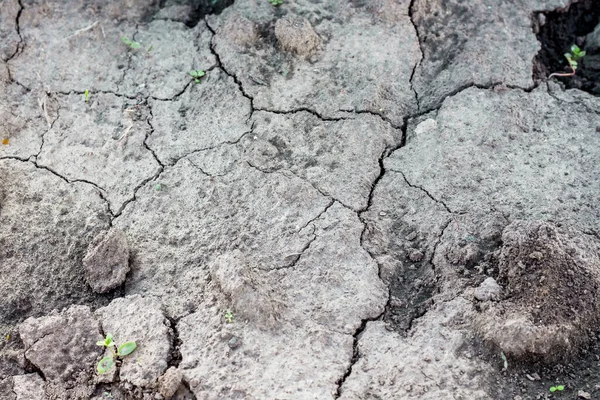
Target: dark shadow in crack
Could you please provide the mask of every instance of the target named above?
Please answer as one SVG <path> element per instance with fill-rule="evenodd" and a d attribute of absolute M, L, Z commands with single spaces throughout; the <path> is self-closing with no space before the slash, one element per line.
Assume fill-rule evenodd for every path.
<path fill-rule="evenodd" d="M 548 12 L 533 13 L 533 28 L 541 45 L 541 49 L 533 60 L 533 80 L 545 80 L 551 73 L 570 73 L 570 68 L 564 53 L 570 52 L 571 46 L 575 44 L 588 53 L 578 62 L 577 73 L 573 76 L 555 78 L 563 82 L 567 88 L 577 88 L 591 93 L 595 95 L 600 95 L 600 27 L 595 41 L 591 34 L 600 22 L 600 2 L 593 0 L 583 0 L 573 3 L 566 7 Z"/>
<path fill-rule="evenodd" d="M 193 27 L 197 25 L 199 21 L 203 19 L 207 15 L 215 14 L 218 15 L 226 8 L 230 6 L 234 3 L 234 0 L 160 0 L 160 7 L 161 10 L 158 15 L 159 18 L 177 20 L 184 23 L 189 27 Z"/>

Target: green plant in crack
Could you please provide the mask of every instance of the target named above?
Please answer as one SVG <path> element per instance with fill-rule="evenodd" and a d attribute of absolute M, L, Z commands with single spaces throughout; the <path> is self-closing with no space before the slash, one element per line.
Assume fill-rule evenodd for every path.
<path fill-rule="evenodd" d="M 111 355 L 103 358 L 98 362 L 97 369 L 98 374 L 104 374 L 110 371 L 115 364 L 115 360 L 120 359 L 130 354 L 135 350 L 137 346 L 135 341 L 131 341 L 125 342 L 119 346 L 113 341 L 113 334 L 107 333 L 104 339 L 95 343 L 99 346 L 105 347 L 111 351 Z"/>
<path fill-rule="evenodd" d="M 571 76 L 575 75 L 578 65 L 579 60 L 585 56 L 586 52 L 581 50 L 577 45 L 573 44 L 571 47 L 571 53 L 565 53 L 564 55 L 567 60 L 570 67 L 572 71 L 568 73 L 553 73 L 547 78 L 550 78 L 554 76 L 565 77 Z"/>
<path fill-rule="evenodd" d="M 130 47 L 130 48 L 135 49 L 139 49 L 141 46 L 141 44 L 132 40 L 128 39 L 126 36 L 122 36 L 121 41 L 122 39 L 122 42 Z"/>
<path fill-rule="evenodd" d="M 200 78 L 204 76 L 205 75 L 205 71 L 200 69 L 198 70 L 193 70 L 188 73 L 194 78 L 195 83 L 200 83 Z"/>
<path fill-rule="evenodd" d="M 267 0 L 274 6 L 278 6 L 283 4 L 283 0 Z"/>

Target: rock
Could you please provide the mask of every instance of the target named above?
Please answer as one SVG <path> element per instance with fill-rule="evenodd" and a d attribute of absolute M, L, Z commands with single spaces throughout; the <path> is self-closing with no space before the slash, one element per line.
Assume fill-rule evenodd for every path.
<path fill-rule="evenodd" d="M 241 346 L 242 342 L 240 338 L 235 336 L 228 341 L 228 346 L 232 349 L 236 349 Z"/>
<path fill-rule="evenodd" d="M 14 376 L 13 379 L 13 391 L 16 395 L 16 400 L 45 400 L 45 382 L 36 372 L 31 374 Z"/>
<path fill-rule="evenodd" d="M 104 333 L 111 333 L 116 344 L 120 345 L 128 341 L 135 341 L 137 346 L 136 350 L 124 358 L 119 371 L 120 380 L 143 388 L 156 386 L 158 379 L 167 368 L 171 345 L 171 334 L 170 323 L 164 316 L 160 302 L 153 298 L 145 298 L 139 295 L 135 295 L 113 300 L 108 306 L 98 309 L 96 314 L 100 320 Z"/>
<path fill-rule="evenodd" d="M 278 19 L 275 23 L 275 35 L 282 49 L 286 51 L 294 53 L 301 56 L 308 56 L 315 52 L 321 43 L 321 39 L 307 19 L 302 17 L 297 17 L 293 18 L 287 17 Z"/>
<path fill-rule="evenodd" d="M 19 332 L 26 349 L 25 357 L 40 369 L 47 381 L 67 382 L 74 380 L 76 376 L 92 376 L 98 358 L 103 352 L 96 342 L 102 339 L 98 324 L 88 306 L 73 306 L 61 312 L 38 318 L 29 318 L 19 326 Z"/>
<path fill-rule="evenodd" d="M 583 390 L 579 390 L 578 393 L 578 397 L 583 399 L 590 400 L 592 398 L 590 393 L 586 392 Z"/>
<path fill-rule="evenodd" d="M 506 283 L 504 289 L 507 299 L 490 304 L 477 318 L 476 325 L 484 340 L 490 342 L 512 357 L 539 356 L 548 362 L 577 353 L 578 348 L 589 340 L 586 332 L 597 331 L 600 327 L 600 299 L 595 295 L 600 287 L 600 241 L 573 228 L 558 228 L 551 223 L 540 221 L 522 221 L 516 220 L 506 227 L 502 235 L 502 246 L 499 256 L 499 278 Z M 540 253 L 535 257 L 529 257 L 533 253 Z M 567 274 L 567 270 L 573 270 L 574 274 Z"/>
<path fill-rule="evenodd" d="M 116 288 L 122 284 L 126 279 L 126 275 L 129 270 L 129 250 L 125 234 L 120 230 L 114 228 L 110 230 L 102 233 L 95 238 L 90 245 L 86 255 L 83 260 L 86 281 L 96 293 L 104 293 Z"/>
<path fill-rule="evenodd" d="M 218 33 L 224 35 L 228 40 L 242 48 L 255 45 L 259 39 L 259 33 L 254 23 L 248 19 L 236 13 L 232 13 L 223 24 L 222 28 L 220 28 Z"/>
<path fill-rule="evenodd" d="M 475 289 L 474 297 L 478 300 L 481 301 L 497 300 L 501 293 L 502 288 L 498 284 L 494 278 L 488 277 L 480 285 L 480 286 Z"/>
<path fill-rule="evenodd" d="M 183 376 L 181 371 L 175 367 L 171 367 L 159 378 L 158 385 L 158 389 L 161 395 L 167 399 L 171 399 L 178 389 L 181 383 Z"/>

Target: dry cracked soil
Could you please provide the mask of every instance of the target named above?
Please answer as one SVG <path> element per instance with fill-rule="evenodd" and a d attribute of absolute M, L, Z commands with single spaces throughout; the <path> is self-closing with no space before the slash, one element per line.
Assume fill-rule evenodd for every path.
<path fill-rule="evenodd" d="M 267 0 L 0 0 L 0 398 L 4 400 L 107 399 L 383 399 L 600 399 L 600 100 L 597 96 L 600 71 L 600 5 L 590 0 L 285 0 L 278 6 Z M 135 340 L 138 348 L 103 375 L 95 367 L 109 351 L 95 344 L 110 332 L 118 344 Z M 546 79 L 550 73 L 568 71 L 563 54 L 573 43 L 588 51 L 575 76 Z M 205 73 L 196 80 L 189 73 L 197 69 Z"/>

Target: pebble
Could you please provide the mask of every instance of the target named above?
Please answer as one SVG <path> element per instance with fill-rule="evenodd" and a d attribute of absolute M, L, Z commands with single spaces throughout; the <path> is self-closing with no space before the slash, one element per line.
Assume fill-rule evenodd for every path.
<path fill-rule="evenodd" d="M 237 349 L 241 344 L 241 339 L 235 336 L 233 336 L 228 342 L 228 346 L 232 349 Z"/>
<path fill-rule="evenodd" d="M 485 301 L 494 300 L 500 297 L 501 292 L 501 288 L 498 284 L 494 278 L 488 277 L 480 284 L 480 286 L 475 289 L 474 297 L 480 301 Z"/>
<path fill-rule="evenodd" d="M 579 390 L 578 393 L 578 397 L 584 399 L 588 400 L 591 399 L 591 394 L 582 390 Z"/>

